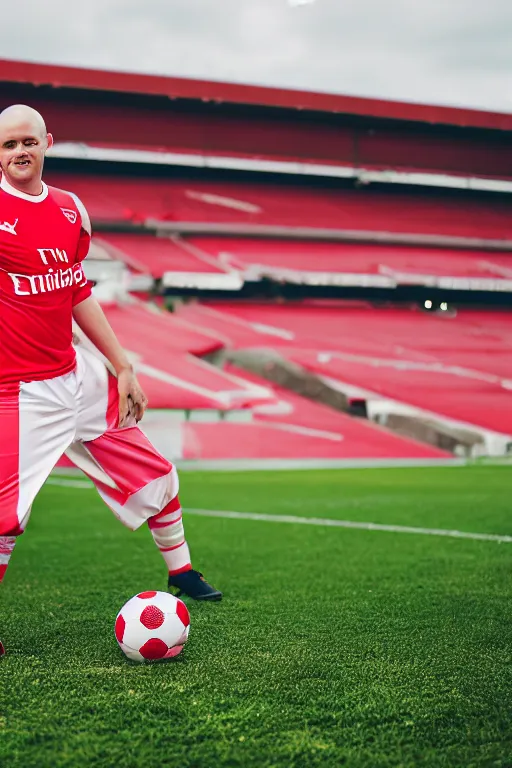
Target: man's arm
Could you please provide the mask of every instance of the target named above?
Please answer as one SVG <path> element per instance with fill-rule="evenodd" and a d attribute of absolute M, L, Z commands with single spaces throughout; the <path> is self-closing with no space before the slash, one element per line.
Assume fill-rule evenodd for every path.
<path fill-rule="evenodd" d="M 142 418 L 148 401 L 137 380 L 133 368 L 115 335 L 101 307 L 95 298 L 90 296 L 73 307 L 73 316 L 77 324 L 99 351 L 111 364 L 115 370 L 118 379 L 119 401 L 119 427 L 126 426 L 129 416 L 133 414 L 138 422 Z"/>

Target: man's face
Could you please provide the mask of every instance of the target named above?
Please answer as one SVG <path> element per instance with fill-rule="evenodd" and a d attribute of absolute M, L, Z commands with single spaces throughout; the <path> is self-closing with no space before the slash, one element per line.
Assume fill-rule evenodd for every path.
<path fill-rule="evenodd" d="M 32 186 L 41 179 L 45 152 L 52 142 L 51 136 L 46 134 L 40 127 L 30 120 L 9 120 L 0 125 L 0 165 L 2 172 L 13 186 L 21 189 Z"/>

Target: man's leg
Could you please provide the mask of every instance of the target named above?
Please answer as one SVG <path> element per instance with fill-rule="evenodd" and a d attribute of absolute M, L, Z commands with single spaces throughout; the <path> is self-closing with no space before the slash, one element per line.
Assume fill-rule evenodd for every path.
<path fill-rule="evenodd" d="M 210 586 L 197 571 L 192 569 L 189 549 L 185 538 L 181 509 L 178 496 L 178 477 L 175 468 L 157 452 L 142 431 L 135 426 L 123 429 L 111 429 L 95 440 L 74 444 L 66 452 L 67 457 L 93 481 L 101 497 L 120 521 L 134 531 L 147 521 L 155 542 L 165 561 L 169 576 L 169 586 L 177 594 L 183 593 L 200 600 L 221 600 L 222 594 Z"/>
<path fill-rule="evenodd" d="M 185 537 L 181 508 L 178 496 L 179 485 L 177 473 L 172 464 L 159 454 L 143 432 L 136 425 L 122 429 L 117 429 L 118 396 L 116 380 L 106 370 L 102 363 L 89 353 L 79 349 L 83 378 L 78 435 L 79 440 L 66 451 L 68 458 L 93 480 L 100 495 L 114 513 L 125 525 L 133 530 L 147 522 L 154 540 L 164 559 L 169 575 L 169 586 L 178 593 L 182 592 L 198 599 L 220 600 L 223 595 L 210 586 L 197 571 L 192 569 L 189 549 Z"/>
<path fill-rule="evenodd" d="M 4 579 L 17 539 L 25 530 L 30 514 L 33 501 L 54 466 L 73 438 L 75 422 L 72 410 L 75 384 L 73 374 L 48 382 L 35 382 L 23 385 L 15 392 L 0 392 L 0 421 L 2 432 L 0 442 L 0 583 Z M 0 642 L 0 655 L 4 652 Z"/>

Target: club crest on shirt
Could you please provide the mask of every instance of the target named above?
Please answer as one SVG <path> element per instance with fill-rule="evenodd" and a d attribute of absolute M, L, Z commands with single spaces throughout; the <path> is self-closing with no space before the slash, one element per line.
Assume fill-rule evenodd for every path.
<path fill-rule="evenodd" d="M 77 218 L 77 212 L 71 209 L 64 208 L 60 208 L 66 218 L 73 224 L 76 222 Z"/>
<path fill-rule="evenodd" d="M 9 222 L 5 221 L 2 223 L 0 223 L 0 230 L 7 232 L 13 235 L 17 235 L 16 228 L 16 227 L 18 223 L 18 219 L 16 219 L 14 223 L 10 224 Z"/>

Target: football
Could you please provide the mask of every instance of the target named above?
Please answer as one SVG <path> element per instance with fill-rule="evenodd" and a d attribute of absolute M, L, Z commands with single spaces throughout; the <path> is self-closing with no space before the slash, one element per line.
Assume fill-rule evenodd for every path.
<path fill-rule="evenodd" d="M 181 651 L 188 638 L 190 626 L 189 612 L 184 602 L 169 593 L 156 591 L 147 591 L 136 595 L 129 600 L 118 613 L 115 624 L 115 637 L 123 653 L 132 661 L 140 662 L 162 660 L 177 656 Z"/>

